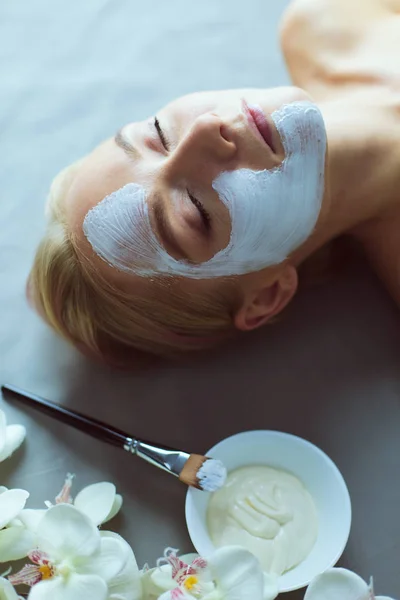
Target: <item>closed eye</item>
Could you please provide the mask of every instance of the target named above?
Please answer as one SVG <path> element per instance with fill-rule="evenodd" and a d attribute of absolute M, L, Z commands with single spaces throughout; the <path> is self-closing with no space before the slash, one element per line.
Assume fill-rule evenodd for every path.
<path fill-rule="evenodd" d="M 157 117 L 155 117 L 154 120 L 154 125 L 160 139 L 163 146 L 166 151 L 169 151 L 170 147 L 170 144 L 168 139 L 163 130 Z"/>
<path fill-rule="evenodd" d="M 188 191 L 188 195 L 191 202 L 195 205 L 201 216 L 204 226 L 206 232 L 209 233 L 211 230 L 211 219 L 209 214 L 207 210 L 205 209 L 203 204 Z M 154 126 L 157 132 L 164 149 L 168 152 L 170 149 L 170 143 L 157 117 L 154 117 Z"/>
<path fill-rule="evenodd" d="M 203 204 L 188 191 L 188 194 L 189 198 L 199 212 L 202 218 L 203 223 L 206 231 L 208 234 L 211 230 L 211 219 L 210 215 L 206 209 L 205 209 Z"/>

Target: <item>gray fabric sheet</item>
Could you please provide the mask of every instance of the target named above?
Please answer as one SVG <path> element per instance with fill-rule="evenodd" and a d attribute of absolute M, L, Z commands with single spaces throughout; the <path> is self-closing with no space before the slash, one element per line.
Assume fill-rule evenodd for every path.
<path fill-rule="evenodd" d="M 0 381 L 8 381 L 150 439 L 200 452 L 229 434 L 252 428 L 273 428 L 298 434 L 319 445 L 335 460 L 348 482 L 355 515 L 350 539 L 341 563 L 367 578 L 374 574 L 377 592 L 400 597 L 400 433 L 399 314 L 370 272 L 362 266 L 317 289 L 302 292 L 287 318 L 240 343 L 189 366 L 164 367 L 131 375 L 116 373 L 88 362 L 59 340 L 25 304 L 24 286 L 34 250 L 43 230 L 43 204 L 50 180 L 58 170 L 86 152 L 126 122 L 148 116 L 177 95 L 204 89 L 287 84 L 288 79 L 278 47 L 277 25 L 287 1 L 247 0 L 204 0 L 195 3 L 182 0 L 88 0 L 84 2 L 57 0 L 3 0 L 0 5 Z M 123 512 L 112 525 L 133 544 L 139 563 L 155 561 L 166 545 L 191 550 L 184 519 L 185 489 L 174 480 L 143 463 L 33 412 L 0 403 L 11 419 L 28 426 L 29 436 L 24 449 L 0 467 L 0 483 L 31 489 L 31 506 L 55 496 L 68 470 L 77 473 L 77 489 L 97 480 L 113 480 L 126 500 Z M 304 597 L 301 591 L 286 596 L 292 600 Z"/>

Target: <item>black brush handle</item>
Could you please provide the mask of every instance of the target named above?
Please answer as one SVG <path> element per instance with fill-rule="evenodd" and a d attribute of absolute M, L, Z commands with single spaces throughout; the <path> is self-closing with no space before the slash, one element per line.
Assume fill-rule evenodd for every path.
<path fill-rule="evenodd" d="M 5 395 L 9 394 L 17 400 L 47 415 L 71 426 L 93 437 L 123 449 L 130 437 L 130 436 L 120 430 L 110 427 L 106 424 L 93 418 L 88 417 L 79 413 L 60 406 L 31 393 L 12 385 L 2 385 L 1 390 Z"/>

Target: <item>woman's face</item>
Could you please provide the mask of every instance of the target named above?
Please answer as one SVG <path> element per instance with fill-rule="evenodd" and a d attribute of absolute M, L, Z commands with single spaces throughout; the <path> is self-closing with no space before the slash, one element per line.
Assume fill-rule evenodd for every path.
<path fill-rule="evenodd" d="M 287 104 L 309 99 L 306 93 L 295 87 L 282 87 L 265 90 L 251 89 L 196 93 L 181 98 L 169 104 L 145 121 L 128 123 L 112 138 L 103 143 L 84 159 L 70 185 L 65 197 L 65 208 L 68 222 L 82 251 L 102 269 L 111 273 L 112 269 L 94 253 L 83 232 L 83 223 L 88 212 L 113 192 L 132 182 L 139 184 L 146 190 L 146 199 L 151 226 L 157 239 L 170 256 L 178 260 L 200 263 L 207 261 L 228 245 L 231 231 L 230 214 L 211 185 L 221 172 L 247 168 L 255 171 L 270 170 L 280 165 L 284 157 L 282 141 L 270 114 Z M 270 137 L 266 141 L 257 128 L 251 113 L 251 105 L 258 105 L 262 110 L 269 126 Z M 130 275 L 122 272 L 114 272 L 111 276 L 125 282 Z"/>

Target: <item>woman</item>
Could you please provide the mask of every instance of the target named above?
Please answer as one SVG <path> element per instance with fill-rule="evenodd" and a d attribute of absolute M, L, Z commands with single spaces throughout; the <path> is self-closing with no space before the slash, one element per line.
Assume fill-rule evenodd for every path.
<path fill-rule="evenodd" d="M 146 122 L 131 123 L 54 179 L 48 203 L 49 225 L 35 259 L 28 287 L 33 304 L 54 328 L 83 351 L 116 364 L 132 364 L 136 350 L 170 356 L 210 347 L 240 331 L 251 330 L 268 323 L 288 305 L 297 291 L 299 266 L 319 249 L 345 233 L 361 243 L 371 263 L 396 301 L 400 303 L 399 251 L 400 205 L 400 113 L 399 0 L 296 0 L 285 15 L 281 31 L 282 48 L 295 87 L 194 94 L 174 101 Z"/>

